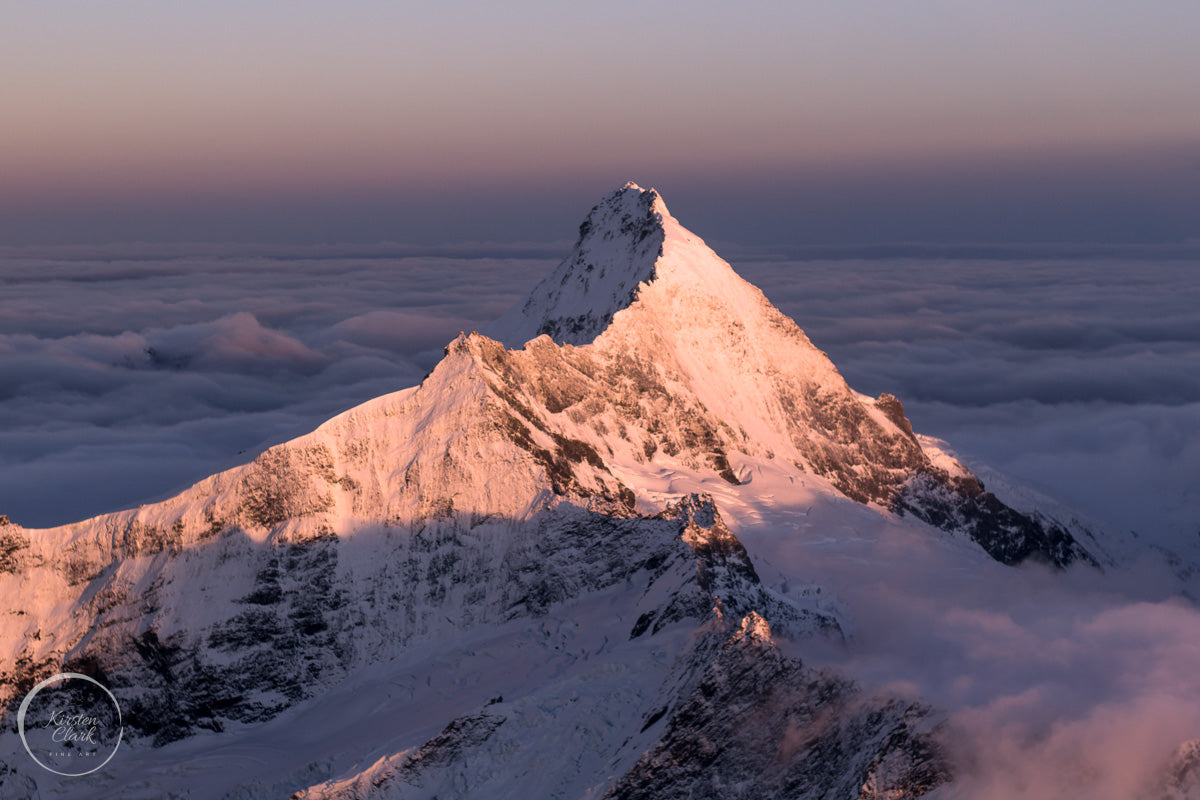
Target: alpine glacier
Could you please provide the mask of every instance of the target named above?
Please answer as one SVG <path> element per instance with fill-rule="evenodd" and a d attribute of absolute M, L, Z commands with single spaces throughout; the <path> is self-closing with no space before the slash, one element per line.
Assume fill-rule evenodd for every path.
<path fill-rule="evenodd" d="M 26 691 L 49 674 L 78 671 L 98 678 L 119 698 L 128 732 L 120 754 L 103 771 L 66 781 L 36 768 L 8 736 L 0 776 L 4 796 L 58 797 L 546 798 L 905 798 L 952 791 L 957 767 L 944 742 L 944 715 L 926 702 L 808 664 L 806 649 L 852 647 L 855 622 L 823 588 L 811 554 L 842 534 L 892 527 L 941 547 L 970 570 L 987 561 L 1104 570 L 1119 563 L 1119 546 L 1068 517 L 1056 518 L 1011 494 L 1009 505 L 992 493 L 940 443 L 915 434 L 897 397 L 858 395 L 797 326 L 672 216 L 657 193 L 629 183 L 592 208 L 571 254 L 521 303 L 484 332 L 459 335 L 420 385 L 374 399 L 165 501 L 52 529 L 0 526 L 0 579 L 4 600 L 0 655 L 7 726 Z"/>

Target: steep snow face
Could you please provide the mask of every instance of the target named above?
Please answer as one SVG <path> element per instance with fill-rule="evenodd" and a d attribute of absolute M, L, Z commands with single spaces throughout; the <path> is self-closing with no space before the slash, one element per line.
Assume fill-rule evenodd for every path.
<path fill-rule="evenodd" d="M 897 402 L 879 407 L 852 392 L 827 357 L 755 287 L 740 278 L 729 265 L 672 217 L 658 193 L 629 183 L 592 209 L 573 253 L 517 307 L 489 331 L 512 347 L 545 335 L 556 343 L 591 346 L 555 349 L 559 361 L 586 380 L 553 406 L 586 407 L 599 436 L 608 434 L 601 409 L 627 408 L 620 428 L 646 428 L 635 443 L 651 454 L 658 449 L 708 463 L 729 478 L 727 451 L 778 459 L 804 470 L 828 476 L 853 499 L 885 502 L 914 469 L 932 466 L 917 443 Z M 548 368 L 553 348 L 537 340 L 511 358 L 537 361 L 523 372 L 535 391 L 564 393 L 559 370 Z M 656 427 L 681 423 L 695 426 L 692 436 L 659 436 Z"/>

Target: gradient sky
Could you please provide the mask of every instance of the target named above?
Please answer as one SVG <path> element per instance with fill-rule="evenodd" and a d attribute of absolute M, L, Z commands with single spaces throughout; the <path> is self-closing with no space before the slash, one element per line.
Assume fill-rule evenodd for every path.
<path fill-rule="evenodd" d="M 123 240 L 436 241 L 562 238 L 594 198 L 629 178 L 662 189 L 676 212 L 713 236 L 742 242 L 801 243 L 912 240 L 1161 241 L 1200 237 L 1200 5 L 1190 0 L 993 2 L 948 0 L 781 3 L 542 2 L 416 4 L 365 0 L 342 2 L 60 2 L 9 4 L 0 35 L 0 242 L 12 244 Z"/>

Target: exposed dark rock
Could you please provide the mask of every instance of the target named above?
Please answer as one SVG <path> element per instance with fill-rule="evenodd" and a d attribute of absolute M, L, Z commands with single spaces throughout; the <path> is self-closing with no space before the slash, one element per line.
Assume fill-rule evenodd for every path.
<path fill-rule="evenodd" d="M 940 471 L 926 470 L 914 474 L 898 494 L 893 507 L 901 513 L 909 513 L 943 530 L 964 533 L 980 545 L 991 556 L 1002 563 L 1012 565 L 1031 559 L 1062 568 L 1078 561 L 1093 566 L 1099 566 L 1096 561 L 1065 528 L 1054 522 L 1023 514 L 1007 506 L 973 479 L 955 479 Z"/>
<path fill-rule="evenodd" d="M 910 422 L 907 418 L 902 403 L 893 395 L 884 392 L 875 400 L 875 405 L 895 424 L 908 436 L 916 442 L 916 437 Z"/>
<path fill-rule="evenodd" d="M 1147 800 L 1200 800 L 1200 738 L 1182 743 L 1161 770 L 1155 784 L 1147 788 L 1146 793 Z"/>
<path fill-rule="evenodd" d="M 8 525 L 5 517 L 5 524 L 0 526 L 0 573 L 11 573 L 17 570 L 18 562 L 18 552 L 27 548 L 29 543 L 25 534 L 14 526 Z"/>
<path fill-rule="evenodd" d="M 865 697 L 854 684 L 831 673 L 814 671 L 780 653 L 771 641 L 764 622 L 753 613 L 743 620 L 741 629 L 726 641 L 699 681 L 670 716 L 664 734 L 604 796 L 610 800 L 724 800 L 728 798 L 794 798 L 798 800 L 891 799 L 917 798 L 952 779 L 949 762 L 936 738 L 936 719 L 928 707 L 898 699 Z M 662 707 L 648 717 L 642 731 L 650 730 L 668 711 Z"/>

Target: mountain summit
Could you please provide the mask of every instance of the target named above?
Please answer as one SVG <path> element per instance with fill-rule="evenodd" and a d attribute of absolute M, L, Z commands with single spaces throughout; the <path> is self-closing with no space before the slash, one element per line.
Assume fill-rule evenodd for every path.
<path fill-rule="evenodd" d="M 0 619 L 0 698 L 10 718 L 23 693 L 47 676 L 68 670 L 101 677 L 119 699 L 138 752 L 124 772 L 92 777 L 91 795 L 133 797 L 123 779 L 142 779 L 148 797 L 195 787 L 194 755 L 270 741 L 275 748 L 215 776 L 197 796 L 217 796 L 238 786 L 242 797 L 708 797 L 735 783 L 746 796 L 918 796 L 950 778 L 931 709 L 909 699 L 867 696 L 848 679 L 809 669 L 779 644 L 842 635 L 846 620 L 806 574 L 763 580 L 735 522 L 759 519 L 777 491 L 825 503 L 842 519 L 914 517 L 979 545 L 972 555 L 1013 564 L 1031 558 L 1056 566 L 1101 560 L 1060 522 L 1005 506 L 949 455 L 914 433 L 897 398 L 859 396 L 796 325 L 673 217 L 657 193 L 629 183 L 591 209 L 570 256 L 520 304 L 482 334 L 461 334 L 421 385 L 371 400 L 241 466 L 206 479 L 169 500 L 44 531 L 0 522 L 0 590 L 8 605 Z M 0 788 L 35 777 L 0 771 Z M 920 535 L 944 536 L 919 523 Z"/>
<path fill-rule="evenodd" d="M 690 236 L 671 216 L 660 196 L 653 190 L 645 190 L 631 182 L 608 195 L 592 209 L 580 227 L 578 240 L 571 253 L 555 270 L 536 286 L 528 298 L 485 329 L 485 333 L 511 347 L 520 347 L 527 341 L 545 333 L 559 344 L 587 345 L 609 326 L 615 314 L 635 301 L 640 285 L 658 278 L 657 267 L 666 246 L 669 228 L 674 240 L 680 233 Z"/>

